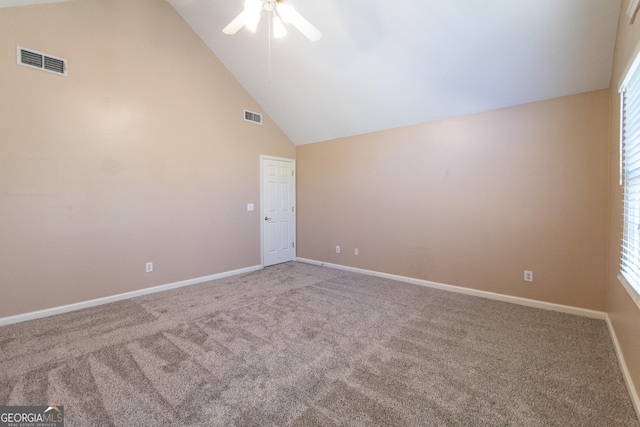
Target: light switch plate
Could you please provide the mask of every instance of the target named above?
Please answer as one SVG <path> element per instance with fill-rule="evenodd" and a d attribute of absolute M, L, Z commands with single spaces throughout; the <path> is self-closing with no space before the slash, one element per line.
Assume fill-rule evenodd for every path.
<path fill-rule="evenodd" d="M 247 206 L 247 211 L 254 211 L 254 204 L 252 203 L 248 203 Z"/>

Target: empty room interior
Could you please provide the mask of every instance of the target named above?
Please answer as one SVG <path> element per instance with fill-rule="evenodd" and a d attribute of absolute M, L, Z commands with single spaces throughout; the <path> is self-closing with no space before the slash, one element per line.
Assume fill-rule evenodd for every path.
<path fill-rule="evenodd" d="M 640 425 L 640 283 L 640 212 L 633 184 L 635 160 L 640 162 L 640 126 L 635 130 L 635 80 L 640 40 L 639 0 L 608 0 L 340 2 L 336 0 L 0 0 L 0 407 L 3 415 L 16 407 L 53 407 L 72 425 Z"/>

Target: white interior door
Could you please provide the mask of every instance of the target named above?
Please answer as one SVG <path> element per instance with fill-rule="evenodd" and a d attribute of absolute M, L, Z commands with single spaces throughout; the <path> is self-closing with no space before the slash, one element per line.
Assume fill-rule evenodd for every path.
<path fill-rule="evenodd" d="M 261 209 L 262 231 L 262 254 L 263 266 L 268 266 L 294 260 L 295 256 L 295 164 L 294 160 L 274 158 L 261 156 L 262 186 Z"/>

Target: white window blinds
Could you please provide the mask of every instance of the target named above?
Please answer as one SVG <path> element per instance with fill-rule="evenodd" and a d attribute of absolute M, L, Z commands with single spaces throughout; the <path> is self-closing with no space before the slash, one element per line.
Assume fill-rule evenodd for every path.
<path fill-rule="evenodd" d="M 636 293 L 640 295 L 640 77 L 639 56 L 634 61 L 620 88 L 621 98 L 621 182 L 624 188 L 623 209 L 623 219 L 624 223 L 622 244 L 621 265 L 621 274 Z"/>

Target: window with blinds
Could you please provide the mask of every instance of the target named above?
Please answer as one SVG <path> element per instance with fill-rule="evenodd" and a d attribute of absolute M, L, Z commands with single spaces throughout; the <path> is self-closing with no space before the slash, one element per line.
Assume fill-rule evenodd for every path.
<path fill-rule="evenodd" d="M 621 143 L 620 168 L 621 184 L 624 188 L 623 207 L 623 221 L 624 225 L 621 254 L 621 275 L 635 292 L 636 298 L 640 293 L 640 65 L 640 55 L 635 59 L 620 88 L 621 98 L 621 130 L 620 139 Z"/>

